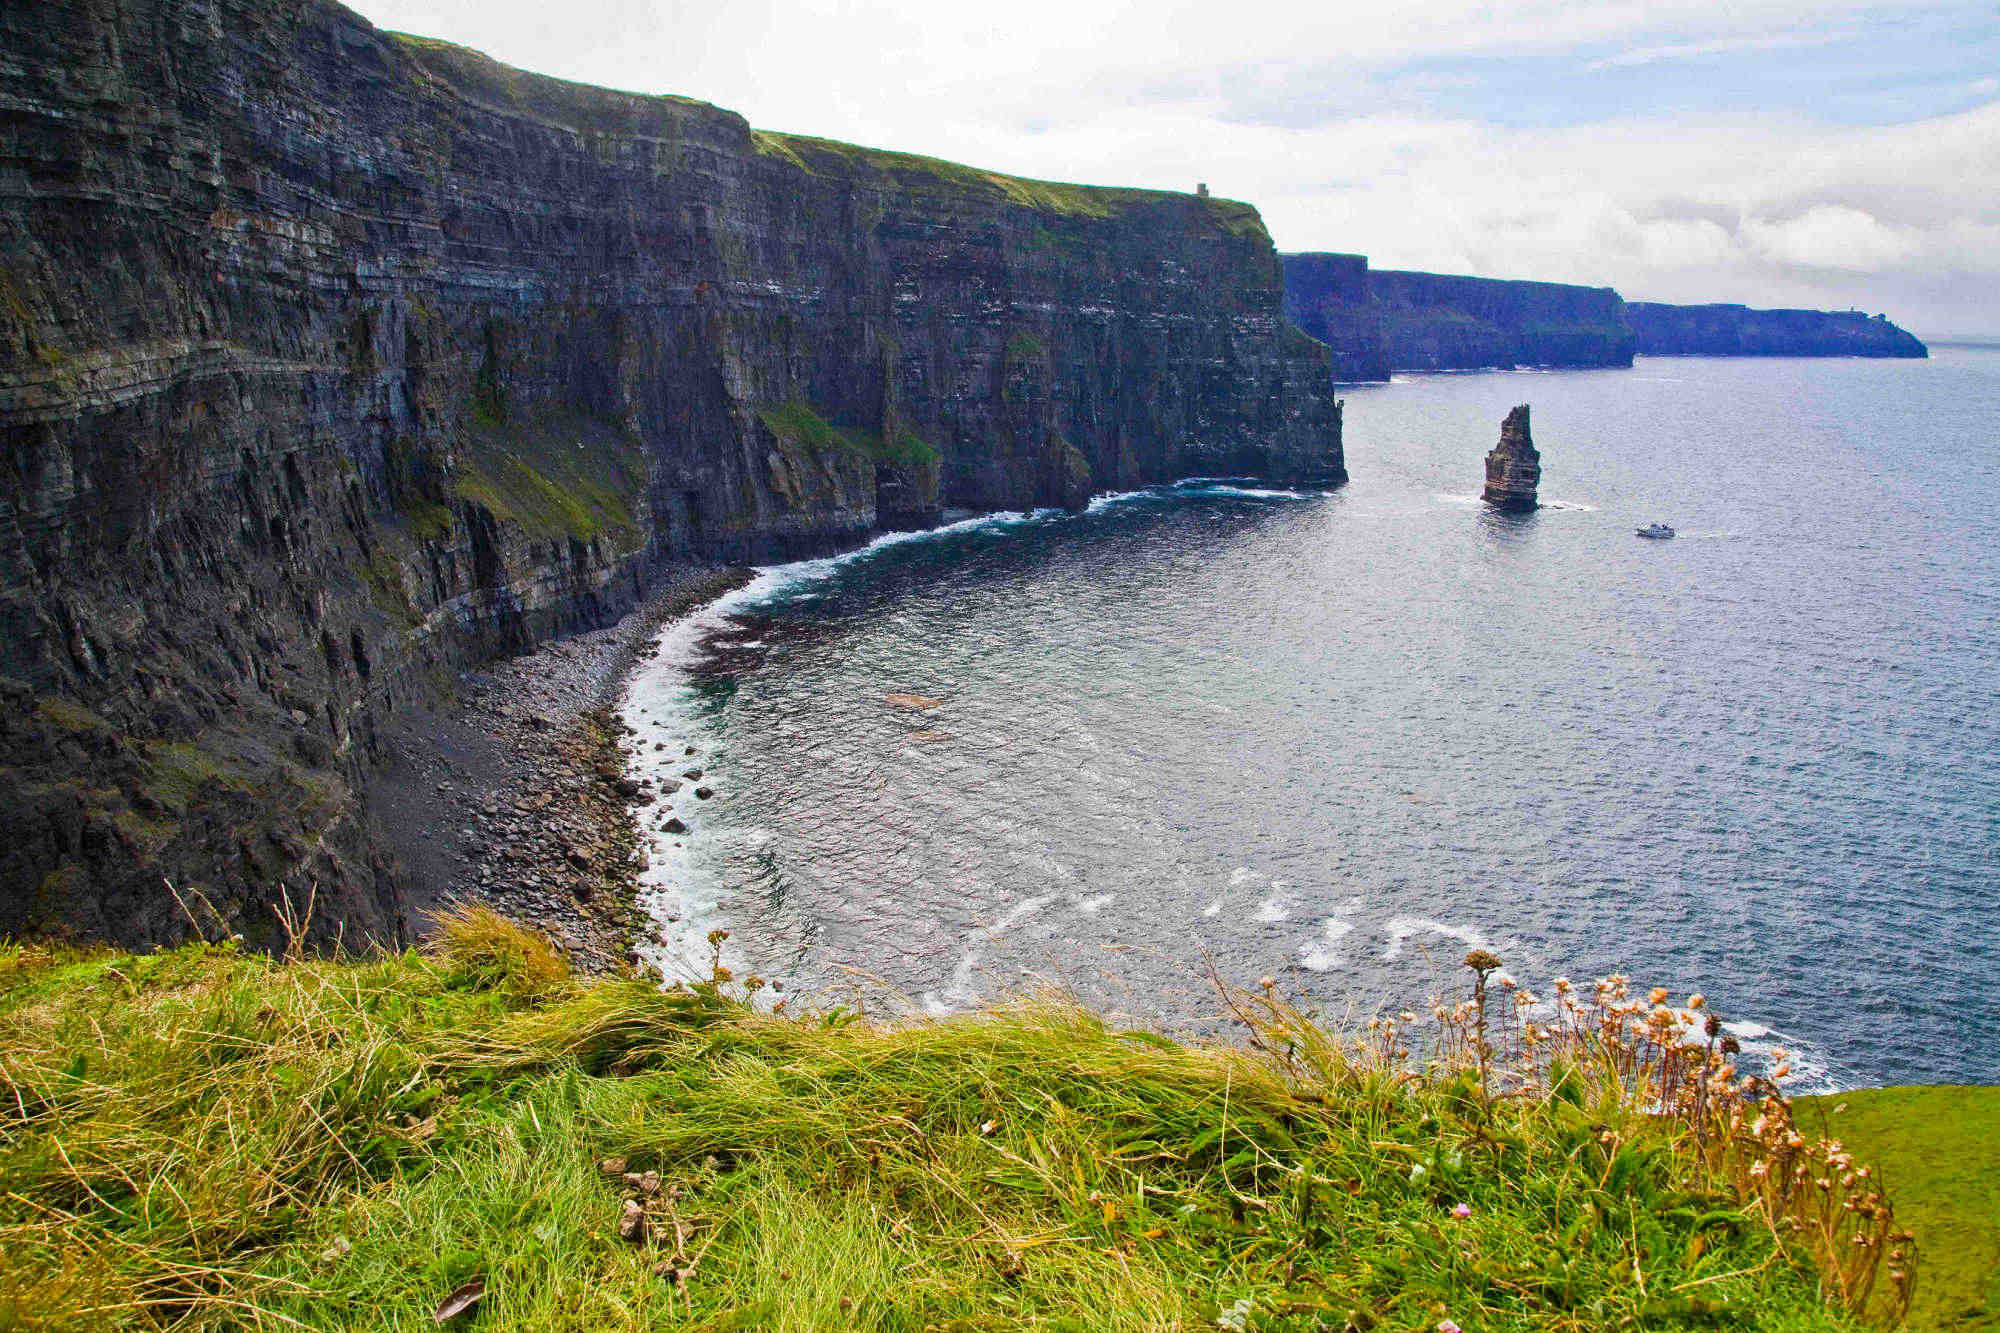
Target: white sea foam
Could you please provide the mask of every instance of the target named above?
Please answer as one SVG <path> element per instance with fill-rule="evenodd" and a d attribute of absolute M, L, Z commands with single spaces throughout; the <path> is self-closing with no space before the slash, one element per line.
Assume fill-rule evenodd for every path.
<path fill-rule="evenodd" d="M 943 1016 L 978 1003 L 982 996 L 973 981 L 979 961 L 977 950 L 967 950 L 958 961 L 949 980 L 942 990 L 926 992 L 920 1000 L 926 1011 L 934 1016 Z"/>
<path fill-rule="evenodd" d="M 1327 972 L 1343 965 L 1345 960 L 1341 953 L 1325 943 L 1316 940 L 1308 943 L 1301 952 L 1299 962 L 1303 968 L 1316 973 Z"/>
<path fill-rule="evenodd" d="M 1051 893 L 1028 898 L 1018 903 L 992 925 L 985 929 L 984 933 L 988 939 L 998 939 L 1028 917 L 1037 913 L 1054 901 L 1058 895 Z"/>
<path fill-rule="evenodd" d="M 1434 934 L 1461 942 L 1469 949 L 1486 948 L 1502 952 L 1517 947 L 1517 941 L 1511 939 L 1497 946 L 1473 928 L 1448 924 L 1417 917 L 1398 916 L 1390 919 L 1383 928 L 1388 941 L 1380 956 L 1385 962 L 1399 957 L 1406 942 L 1416 935 L 1425 933 Z"/>
<path fill-rule="evenodd" d="M 1312 972 L 1325 972 L 1344 965 L 1346 955 L 1336 946 L 1356 929 L 1352 923 L 1335 915 L 1324 920 L 1321 936 L 1309 940 L 1302 946 L 1299 964 Z"/>
<path fill-rule="evenodd" d="M 997 941 L 1027 919 L 1041 911 L 1060 897 L 1057 892 L 1029 897 L 1016 903 L 998 919 L 986 927 L 977 928 L 966 937 L 967 942 L 944 988 L 923 993 L 920 1001 L 925 1011 L 937 1017 L 979 1004 L 983 996 L 973 981 L 981 956 L 978 940 Z M 1113 895 L 1104 894 L 1077 904 L 1082 911 L 1093 912 L 1111 900 Z"/>
<path fill-rule="evenodd" d="M 1285 920 L 1289 915 L 1288 908 L 1277 898 L 1273 897 L 1263 901 L 1256 910 L 1255 919 L 1263 923 L 1270 923 Z"/>
<path fill-rule="evenodd" d="M 1095 915 L 1105 906 L 1114 900 L 1115 895 L 1110 893 L 1102 893 L 1075 900 L 1076 909 L 1080 912 L 1087 915 Z"/>
<path fill-rule="evenodd" d="M 1540 509 L 1558 512 L 1598 512 L 1598 507 L 1584 502 L 1560 499 L 1540 500 L 1537 505 Z M 1432 496 L 1433 502 L 1463 506 L 1476 506 L 1483 503 L 1483 495 L 1479 493 L 1453 493 L 1433 492 Z"/>
<path fill-rule="evenodd" d="M 1314 489 L 1290 489 L 1250 486 L 1227 479 L 1192 478 L 1168 485 L 1095 496 L 1086 506 L 1085 513 L 1098 514 L 1114 507 L 1142 500 L 1194 496 L 1229 496 L 1260 499 L 1303 500 L 1324 498 L 1334 492 Z"/>

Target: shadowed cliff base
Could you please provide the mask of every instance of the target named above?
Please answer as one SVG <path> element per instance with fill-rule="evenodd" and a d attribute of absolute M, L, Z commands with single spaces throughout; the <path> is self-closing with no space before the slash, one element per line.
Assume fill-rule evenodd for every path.
<path fill-rule="evenodd" d="M 1074 507 L 1094 492 L 1222 471 L 1321 484 L 1345 478 L 1327 350 L 1284 323 L 1280 264 L 1254 208 L 1205 196 L 1033 182 L 905 154 L 754 131 L 736 114 L 685 98 L 638 96 L 541 78 L 444 43 L 386 33 L 325 0 L 115 0 L 100 6 L 6 6 L 5 122 L 20 170 L 0 214 L 0 675 L 9 698 L 0 762 L 0 928 L 171 942 L 187 929 L 162 880 L 200 892 L 252 944 L 277 942 L 273 905 L 316 895 L 315 939 L 401 939 L 411 927 L 408 873 L 389 859 L 360 802 L 409 713 L 448 707 L 463 672 L 548 639 L 611 624 L 684 569 L 820 554 L 960 508 Z"/>

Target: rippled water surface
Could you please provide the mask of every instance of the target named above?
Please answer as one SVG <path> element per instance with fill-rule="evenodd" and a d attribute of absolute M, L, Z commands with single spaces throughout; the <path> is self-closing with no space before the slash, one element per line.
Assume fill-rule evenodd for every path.
<path fill-rule="evenodd" d="M 1431 376 L 1347 391 L 1349 486 L 1329 495 L 1200 484 L 1099 500 L 1087 515 L 994 516 L 771 572 L 669 638 L 627 703 L 651 770 L 703 770 L 650 819 L 680 816 L 691 832 L 656 837 L 653 905 L 690 957 L 712 925 L 731 929 L 731 960 L 807 990 L 870 978 L 939 1011 L 1058 980 L 1105 1008 L 1149 1021 L 1197 1025 L 1214 1010 L 1203 969 L 1246 982 L 1265 973 L 1333 1013 L 1405 1005 L 1450 984 L 1469 941 L 1495 947 L 1523 980 L 1619 972 L 1707 995 L 1727 1015 L 1805 1047 L 1809 1072 L 1833 1084 L 2000 1079 L 2000 352 L 1940 348 L 1930 362 L 1643 359 L 1633 371 Z M 1518 519 L 1489 513 L 1474 498 L 1503 414 L 1531 402 L 1547 508 Z M 1674 542 L 1640 541 L 1633 528 L 1658 517 L 1680 529 Z"/>

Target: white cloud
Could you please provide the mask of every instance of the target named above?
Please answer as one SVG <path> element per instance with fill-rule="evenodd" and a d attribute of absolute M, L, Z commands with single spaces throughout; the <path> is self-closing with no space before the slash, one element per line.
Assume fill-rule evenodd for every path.
<path fill-rule="evenodd" d="M 1776 263 L 1861 272 L 1878 272 L 1908 261 L 1922 246 L 1911 234 L 1887 227 L 1866 211 L 1839 205 L 1822 205 L 1782 222 L 1746 217 L 1740 235 L 1753 252 Z"/>
<path fill-rule="evenodd" d="M 1852 35 L 1848 30 L 1815 33 L 1744 36 L 1699 42 L 1652 46 L 1628 50 L 1593 62 L 1585 67 L 1592 71 L 1631 67 L 1729 54 L 1736 54 L 1825 45 Z"/>

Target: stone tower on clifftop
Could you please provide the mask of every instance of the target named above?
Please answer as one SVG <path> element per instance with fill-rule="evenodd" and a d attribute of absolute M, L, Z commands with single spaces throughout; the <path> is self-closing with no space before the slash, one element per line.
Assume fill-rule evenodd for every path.
<path fill-rule="evenodd" d="M 1538 506 L 1537 492 L 1540 475 L 1539 454 L 1532 441 L 1530 430 L 1530 407 L 1525 404 L 1513 407 L 1503 423 L 1498 444 L 1486 457 L 1486 481 L 1482 498 L 1499 509 L 1510 512 L 1532 511 Z"/>

